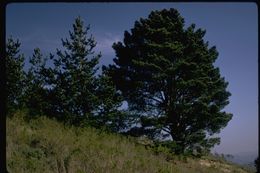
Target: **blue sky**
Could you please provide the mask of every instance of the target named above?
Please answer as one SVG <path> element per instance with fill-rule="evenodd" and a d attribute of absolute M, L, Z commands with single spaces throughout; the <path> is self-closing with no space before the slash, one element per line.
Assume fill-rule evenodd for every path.
<path fill-rule="evenodd" d="M 11 4 L 7 5 L 6 24 L 7 37 L 11 35 L 15 38 L 17 38 L 22 42 L 21 51 L 27 56 L 31 56 L 34 48 L 39 47 L 44 54 L 52 53 L 61 46 L 61 38 L 67 38 L 69 30 L 72 30 L 72 24 L 75 18 L 80 15 L 86 24 L 90 24 L 90 32 L 95 38 L 98 44 L 96 50 L 98 53 L 100 50 L 103 55 L 99 64 L 111 64 L 115 54 L 111 47 L 113 42 L 122 41 L 124 31 L 129 30 L 134 26 L 134 22 L 141 18 L 146 18 L 152 10 L 159 10 L 165 8 L 176 8 L 185 19 L 186 26 L 195 23 L 197 27 L 204 28 L 207 32 L 204 38 L 212 45 L 216 45 L 219 55 L 215 65 L 219 67 L 222 75 L 229 83 L 228 90 L 233 94 L 230 98 L 230 103 L 224 110 L 234 114 L 233 118 L 225 129 L 223 129 L 219 135 L 221 138 L 221 144 L 213 149 L 213 151 L 229 154 L 258 153 L 258 107 L 257 103 L 258 91 L 258 49 L 257 6 L 253 3 L 38 3 L 36 4 L 23 3 L 19 4 Z"/>

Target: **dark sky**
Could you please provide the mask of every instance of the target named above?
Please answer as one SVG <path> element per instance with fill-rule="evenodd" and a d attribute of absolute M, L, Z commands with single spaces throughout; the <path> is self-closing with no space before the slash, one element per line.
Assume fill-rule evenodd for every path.
<path fill-rule="evenodd" d="M 72 24 L 75 18 L 80 15 L 86 24 L 90 24 L 90 31 L 98 43 L 96 51 L 101 51 L 102 56 L 100 64 L 111 64 L 115 54 L 111 47 L 113 42 L 122 41 L 124 30 L 129 30 L 134 26 L 134 22 L 141 17 L 145 19 L 152 10 L 159 10 L 165 8 L 176 8 L 184 18 L 187 26 L 194 22 L 197 27 L 204 28 L 207 32 L 204 38 L 212 45 L 216 45 L 219 55 L 215 65 L 219 67 L 222 75 L 229 83 L 228 90 L 233 94 L 230 98 L 230 103 L 224 110 L 234 114 L 233 118 L 225 129 L 220 132 L 221 144 L 212 150 L 215 151 L 228 154 L 249 153 L 258 153 L 258 113 L 257 98 L 258 92 L 257 79 L 258 57 L 257 6 L 253 3 L 66 3 L 37 3 L 33 4 L 25 3 L 22 4 L 10 4 L 7 8 L 6 28 L 7 32 L 7 37 L 11 35 L 21 41 L 22 45 L 21 51 L 27 56 L 31 56 L 34 48 L 39 47 L 44 54 L 54 53 L 56 49 L 61 46 L 61 38 L 68 38 L 68 33 L 72 28 Z"/>

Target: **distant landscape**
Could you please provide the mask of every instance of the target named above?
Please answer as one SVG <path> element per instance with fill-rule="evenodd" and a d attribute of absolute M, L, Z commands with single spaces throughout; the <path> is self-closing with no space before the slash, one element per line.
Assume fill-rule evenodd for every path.
<path fill-rule="evenodd" d="M 255 163 L 254 162 L 255 158 L 257 158 L 258 154 L 254 152 L 249 152 L 247 153 L 242 153 L 235 155 L 234 154 L 234 158 L 231 158 L 230 161 L 231 161 L 238 164 L 242 165 L 246 165 L 250 167 L 255 167 Z M 229 159 L 228 157 L 227 159 Z"/>

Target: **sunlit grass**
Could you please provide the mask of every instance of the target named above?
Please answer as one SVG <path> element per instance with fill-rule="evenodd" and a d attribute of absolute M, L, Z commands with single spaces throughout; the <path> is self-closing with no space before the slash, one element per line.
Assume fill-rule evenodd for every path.
<path fill-rule="evenodd" d="M 88 127 L 84 128 L 66 126 L 54 120 L 44 117 L 42 117 L 26 121 L 25 113 L 21 111 L 16 113 L 12 118 L 7 118 L 7 145 L 6 149 L 7 159 L 7 168 L 10 173 L 46 173 L 50 172 L 65 173 L 118 173 L 168 173 L 188 172 L 192 173 L 225 172 L 245 172 L 245 171 L 232 165 L 226 169 L 220 169 L 219 165 L 212 164 L 209 166 L 201 164 L 201 160 L 192 158 L 179 159 L 174 156 L 168 162 L 164 153 L 155 154 L 152 150 L 147 150 L 144 146 L 136 144 L 132 138 L 130 139 L 118 134 L 112 134 Z M 222 168 L 224 163 L 217 163 L 222 164 Z"/>

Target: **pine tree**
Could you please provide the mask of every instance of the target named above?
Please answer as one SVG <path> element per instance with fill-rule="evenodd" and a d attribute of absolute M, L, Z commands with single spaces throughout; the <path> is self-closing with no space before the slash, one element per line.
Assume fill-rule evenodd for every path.
<path fill-rule="evenodd" d="M 97 69 L 97 65 L 102 54 L 95 55 L 94 49 L 96 45 L 96 43 L 92 35 L 88 36 L 90 27 L 88 26 L 85 28 L 84 24 L 80 17 L 77 17 L 73 26 L 73 32 L 69 31 L 70 39 L 62 40 L 62 44 L 66 51 L 57 50 L 57 56 L 53 58 L 55 67 L 53 71 L 54 76 L 52 94 L 53 107 L 53 111 L 58 115 L 60 119 L 68 119 L 72 123 L 79 123 L 84 120 L 89 119 L 92 115 L 94 110 L 97 105 L 98 99 L 95 92 L 97 85 L 97 80 L 95 76 Z"/>
<path fill-rule="evenodd" d="M 184 20 L 176 9 L 165 10 L 165 9 L 161 11 L 153 11 L 147 19 L 141 19 L 135 22 L 134 28 L 131 29 L 131 32 L 125 31 L 124 36 L 124 41 L 113 44 L 113 47 L 116 53 L 115 64 L 105 68 L 116 85 L 117 89 L 122 93 L 129 106 L 129 110 L 135 112 L 139 121 L 140 128 L 135 127 L 140 134 L 145 134 L 155 139 L 170 136 L 176 146 L 175 153 L 182 153 L 186 151 L 209 151 L 209 148 L 220 142 L 220 138 L 212 138 L 213 134 L 220 132 L 220 129 L 224 128 L 233 116 L 222 109 L 229 103 L 228 99 L 230 94 L 226 89 L 228 84 L 220 74 L 219 68 L 215 67 L 213 64 L 218 57 L 218 53 L 215 46 L 209 47 L 207 42 L 202 39 L 207 31 L 200 29 L 195 29 L 195 23 L 188 27 L 184 27 Z"/>
<path fill-rule="evenodd" d="M 23 91 L 24 85 L 25 73 L 23 69 L 24 65 L 24 55 L 19 53 L 20 52 L 20 48 L 21 42 L 20 44 L 19 40 L 15 40 L 11 37 L 7 39 L 6 52 L 6 75 L 7 73 L 6 81 L 7 101 L 7 109 L 8 113 L 11 113 L 12 111 L 17 109 L 23 107 L 23 99 L 24 89 Z"/>

